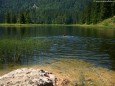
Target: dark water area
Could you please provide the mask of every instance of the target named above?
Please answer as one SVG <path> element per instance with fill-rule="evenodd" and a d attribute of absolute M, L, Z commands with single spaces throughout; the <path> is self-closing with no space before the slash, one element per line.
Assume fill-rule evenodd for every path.
<path fill-rule="evenodd" d="M 7 68 L 9 68 L 13 65 L 29 65 L 46 64 L 50 63 L 63 59 L 79 59 L 87 61 L 92 63 L 96 65 L 97 66 L 107 68 L 114 70 L 115 70 L 115 29 L 111 29 L 91 28 L 86 28 L 65 26 L 40 26 L 38 27 L 0 27 L 0 70 Z"/>

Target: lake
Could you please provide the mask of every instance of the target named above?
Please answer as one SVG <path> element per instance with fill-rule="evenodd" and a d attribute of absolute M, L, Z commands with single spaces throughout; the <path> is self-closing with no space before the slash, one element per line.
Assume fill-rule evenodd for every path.
<path fill-rule="evenodd" d="M 69 26 L 39 26 L 35 27 L 0 27 L 0 70 L 6 69 L 12 67 L 12 66 L 21 65 L 21 66 L 28 65 L 43 65 L 62 60 L 63 59 L 80 59 L 94 64 L 95 66 L 100 67 L 108 68 L 114 70 L 115 70 L 115 29 L 111 29 L 91 28 L 85 28 Z"/>

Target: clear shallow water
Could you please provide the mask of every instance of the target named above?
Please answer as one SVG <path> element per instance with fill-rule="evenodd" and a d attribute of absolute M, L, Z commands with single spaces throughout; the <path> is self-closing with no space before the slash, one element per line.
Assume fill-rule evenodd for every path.
<path fill-rule="evenodd" d="M 31 27 L 27 28 L 21 27 L 22 28 L 11 27 L 5 28 L 1 27 L 0 30 L 0 69 L 4 69 L 5 68 L 10 67 L 10 65 L 31 65 L 42 64 L 46 64 L 57 61 L 63 59 L 67 58 L 68 59 L 81 59 L 92 63 L 96 65 L 97 66 L 99 66 L 115 70 L 115 29 L 102 29 L 98 28 L 94 29 L 90 28 L 70 27 L 59 27 L 61 26 L 53 27 L 47 26 L 42 26 L 40 27 Z M 30 40 L 32 41 L 27 41 Z"/>

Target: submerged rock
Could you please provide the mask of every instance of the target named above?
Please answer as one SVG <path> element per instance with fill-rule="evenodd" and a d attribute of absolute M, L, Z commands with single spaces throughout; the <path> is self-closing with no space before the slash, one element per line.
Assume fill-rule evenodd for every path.
<path fill-rule="evenodd" d="M 56 86 L 56 78 L 54 74 L 53 76 L 53 74 L 48 72 L 48 71 L 41 70 L 29 68 L 21 68 L 23 69 L 18 69 L 11 72 L 0 77 L 0 86 Z"/>

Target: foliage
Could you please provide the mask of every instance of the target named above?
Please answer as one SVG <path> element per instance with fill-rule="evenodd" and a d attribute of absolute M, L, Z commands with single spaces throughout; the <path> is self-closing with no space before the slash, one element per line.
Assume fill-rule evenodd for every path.
<path fill-rule="evenodd" d="M 79 11 L 83 10 L 85 7 L 86 9 L 86 7 L 89 2 L 89 1 L 93 1 L 91 0 L 86 0 L 88 1 L 84 0 L 2 0 L 3 3 L 1 4 L 0 11 L 0 15 L 5 16 L 4 14 L 8 12 L 10 14 L 10 18 L 12 18 L 9 20 L 13 20 L 12 17 L 12 16 L 16 15 L 16 19 L 17 23 L 31 23 L 48 24 L 56 23 L 61 24 L 67 24 L 78 23 L 78 17 Z M 6 18 L 0 17 L 0 21 L 4 23 Z M 14 23 L 16 22 L 12 22 L 10 23 Z"/>
<path fill-rule="evenodd" d="M 50 48 L 51 44 L 49 43 L 45 43 L 48 41 L 36 39 L 24 39 L 26 40 L 22 39 L 24 40 L 14 39 L 1 39 L 0 42 L 0 56 L 1 54 L 0 59 L 0 63 L 4 63 L 8 64 L 9 63 L 7 62 L 11 62 L 9 64 L 11 63 L 16 63 L 21 61 L 21 58 L 26 57 L 24 58 L 28 58 L 34 56 L 34 53 L 37 53 L 35 52 L 39 53 L 39 50 L 42 49 L 46 49 L 46 50 Z"/>
<path fill-rule="evenodd" d="M 8 0 L 3 0 L 0 8 L 0 12 L 1 16 L 5 16 L 5 18 L 1 17 L 0 16 L 0 20 L 4 20 L 1 22 L 11 23 L 15 23 L 26 24 L 30 23 L 37 24 L 74 24 L 78 23 L 85 24 L 95 24 L 100 22 L 106 19 L 115 15 L 115 12 L 114 7 L 115 9 L 115 4 L 114 2 L 106 3 L 100 3 L 94 2 L 91 0 L 62 0 L 33 0 L 35 1 L 29 0 L 12 0 L 14 1 Z"/>
<path fill-rule="evenodd" d="M 112 19 L 112 23 L 115 23 L 115 15 Z"/>
<path fill-rule="evenodd" d="M 88 24 L 93 24 L 91 23 L 95 24 L 100 22 L 106 19 L 114 16 L 115 14 L 115 8 L 114 10 L 115 6 L 115 3 L 114 2 L 108 3 L 107 2 L 103 3 L 99 3 L 93 2 L 95 3 L 90 3 L 86 9 L 85 8 L 84 12 L 81 13 L 81 17 L 82 21 L 81 23 L 83 24 L 87 23 Z M 108 25 L 106 22 L 105 25 Z M 84 13 L 85 11 L 85 15 Z"/>

